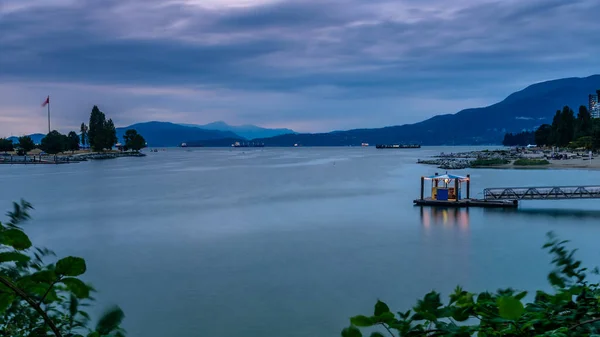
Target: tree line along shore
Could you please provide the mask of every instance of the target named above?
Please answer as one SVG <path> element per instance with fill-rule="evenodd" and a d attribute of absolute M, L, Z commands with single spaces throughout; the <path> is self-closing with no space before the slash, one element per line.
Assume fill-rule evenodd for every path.
<path fill-rule="evenodd" d="M 147 145 L 143 136 L 133 129 L 127 130 L 123 136 L 123 144 L 118 143 L 115 126 L 111 118 L 107 120 L 105 114 L 95 105 L 91 112 L 88 124 L 81 123 L 79 133 L 72 131 L 65 135 L 55 130 L 50 132 L 37 144 L 28 136 L 19 137 L 16 143 L 6 138 L 0 138 L 0 163 L 66 163 L 82 161 L 90 159 L 107 159 L 128 156 L 145 156 L 139 151 Z M 118 150 L 113 150 L 116 146 Z"/>
<path fill-rule="evenodd" d="M 552 124 L 544 124 L 540 126 L 534 131 L 526 131 L 518 133 L 506 133 L 503 140 L 503 145 L 508 146 L 526 146 L 532 144 L 542 147 L 555 147 L 564 148 L 572 150 L 589 150 L 596 151 L 600 150 L 600 118 L 592 118 L 591 114 L 586 106 L 580 106 L 576 117 L 573 110 L 568 106 L 564 106 L 562 110 L 557 110 L 553 118 Z"/>

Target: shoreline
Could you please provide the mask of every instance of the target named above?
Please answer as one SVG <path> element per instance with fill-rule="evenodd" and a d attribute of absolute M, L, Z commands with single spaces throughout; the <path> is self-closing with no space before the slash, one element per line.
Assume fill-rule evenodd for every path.
<path fill-rule="evenodd" d="M 443 153 L 436 155 L 424 160 L 418 159 L 417 164 L 434 165 L 442 169 L 503 169 L 532 170 L 549 169 L 562 170 L 575 169 L 600 170 L 600 159 L 595 159 L 593 156 L 591 161 L 585 155 L 573 152 L 562 152 L 555 154 L 547 150 L 523 150 L 507 149 L 503 150 L 486 151 L 487 150 L 445 154 Z M 514 165 L 514 162 L 519 159 L 546 160 L 549 164 L 535 165 Z M 505 161 L 505 163 L 486 165 L 471 165 L 474 160 L 496 160 Z M 557 156 L 564 159 L 556 159 Z"/>
<path fill-rule="evenodd" d="M 118 152 L 92 153 L 88 152 L 84 153 L 56 155 L 56 161 L 52 155 L 47 155 L 40 158 L 39 154 L 35 155 L 28 155 L 26 161 L 24 156 L 14 156 L 9 157 L 5 156 L 4 157 L 0 156 L 0 165 L 52 165 L 71 164 L 91 160 L 103 160 L 120 158 L 125 157 L 145 157 L 146 153 L 136 152 Z M 18 160 L 12 160 L 16 157 Z"/>

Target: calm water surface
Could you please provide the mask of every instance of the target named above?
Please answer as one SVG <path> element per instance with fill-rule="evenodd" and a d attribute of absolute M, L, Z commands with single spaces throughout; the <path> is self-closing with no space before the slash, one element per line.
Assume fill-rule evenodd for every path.
<path fill-rule="evenodd" d="M 442 170 L 415 164 L 416 160 L 440 152 L 466 150 L 462 148 L 426 148 L 418 150 L 377 150 L 373 148 L 307 148 L 265 149 L 170 149 L 143 157 L 52 166 L 0 166 L 0 207 L 8 209 L 11 201 L 24 197 L 37 207 L 27 228 L 37 246 L 51 247 L 60 255 L 80 255 L 88 261 L 87 279 L 98 288 L 99 306 L 119 304 L 127 314 L 125 326 L 130 336 L 338 336 L 351 315 L 370 312 L 377 297 L 386 300 L 395 310 L 407 309 L 419 296 L 433 289 L 446 293 L 459 284 L 475 291 L 509 286 L 527 289 L 544 286 L 550 260 L 540 248 L 547 232 L 553 230 L 580 248 L 579 256 L 592 265 L 600 264 L 597 239 L 600 235 L 600 200 L 524 202 L 518 211 L 476 209 L 448 210 L 413 207 L 412 200 L 419 195 L 419 176 Z M 600 184 L 600 172 L 580 170 L 473 170 L 452 172 L 472 175 L 472 195 L 477 196 L 486 187 L 568 184 Z"/>

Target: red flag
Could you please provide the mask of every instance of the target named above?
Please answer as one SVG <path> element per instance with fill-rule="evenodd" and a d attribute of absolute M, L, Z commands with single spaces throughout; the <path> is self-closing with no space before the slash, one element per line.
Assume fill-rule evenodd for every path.
<path fill-rule="evenodd" d="M 46 107 L 45 106 L 50 103 L 49 96 L 47 96 L 46 100 L 42 103 L 42 107 Z"/>

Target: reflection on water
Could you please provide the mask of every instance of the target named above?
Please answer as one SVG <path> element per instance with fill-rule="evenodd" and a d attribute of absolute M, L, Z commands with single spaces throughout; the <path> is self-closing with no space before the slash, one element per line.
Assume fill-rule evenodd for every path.
<path fill-rule="evenodd" d="M 484 214 L 491 215 L 515 216 L 521 218 L 524 216 L 529 217 L 543 218 L 543 217 L 567 219 L 571 218 L 577 219 L 600 218 L 600 211 L 595 210 L 569 209 L 562 209 L 550 208 L 546 209 L 542 208 L 528 209 L 519 208 L 515 209 L 496 209 L 492 208 L 488 209 L 484 209 Z"/>
<path fill-rule="evenodd" d="M 469 212 L 468 208 L 451 208 L 429 207 L 420 207 L 420 217 L 422 225 L 427 229 L 433 226 L 455 227 L 463 230 L 467 230 L 469 226 Z"/>

